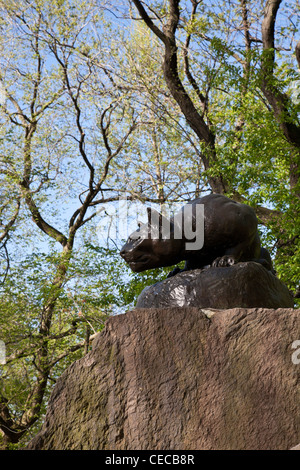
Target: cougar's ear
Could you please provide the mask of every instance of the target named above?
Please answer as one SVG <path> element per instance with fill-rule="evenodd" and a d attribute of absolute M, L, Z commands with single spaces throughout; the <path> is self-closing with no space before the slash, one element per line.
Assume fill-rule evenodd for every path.
<path fill-rule="evenodd" d="M 149 207 L 147 208 L 148 220 L 148 224 L 153 226 L 157 225 L 162 226 L 165 221 L 166 224 L 170 224 L 170 220 L 154 209 Z"/>

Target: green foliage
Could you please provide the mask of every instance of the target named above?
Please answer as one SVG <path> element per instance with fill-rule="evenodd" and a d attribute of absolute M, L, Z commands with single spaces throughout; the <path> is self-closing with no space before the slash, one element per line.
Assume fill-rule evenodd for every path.
<path fill-rule="evenodd" d="M 87 247 L 90 261 L 91 277 L 98 280 L 95 282 L 95 288 L 98 292 L 98 296 L 93 293 L 93 299 L 98 301 L 114 312 L 124 313 L 125 310 L 134 306 L 138 296 L 144 288 L 166 278 L 168 273 L 172 270 L 172 267 L 155 269 L 138 273 L 133 273 L 120 256 L 118 249 L 105 248 L 88 244 Z M 86 275 L 87 270 L 84 268 Z"/>
<path fill-rule="evenodd" d="M 109 205 L 124 195 L 135 201 L 159 204 L 183 202 L 208 191 L 210 179 L 222 176 L 227 185 L 227 194 L 241 198 L 262 214 L 260 229 L 264 246 L 270 249 L 277 274 L 294 293 L 299 288 L 300 270 L 299 234 L 300 230 L 299 176 L 295 169 L 299 168 L 299 148 L 284 135 L 283 124 L 292 124 L 298 129 L 300 105 L 294 86 L 300 79 L 294 56 L 289 50 L 294 47 L 299 29 L 298 5 L 282 6 L 282 14 L 276 27 L 276 50 L 263 51 L 259 31 L 263 14 L 261 2 L 247 1 L 247 19 L 239 3 L 204 1 L 197 3 L 197 13 L 190 15 L 195 2 L 181 2 L 179 25 L 176 32 L 179 76 L 186 91 L 214 138 L 214 160 L 205 168 L 205 157 L 210 158 L 207 148 L 190 128 L 166 84 L 161 65 L 164 53 L 162 44 L 143 22 L 121 18 L 121 11 L 127 13 L 127 3 L 69 0 L 0 1 L 0 163 L 1 167 L 0 222 L 1 277 L 0 336 L 7 346 L 7 364 L 0 369 L 0 397 L 4 416 L 9 412 L 14 431 L 24 430 L 21 423 L 27 423 L 31 433 L 35 432 L 43 416 L 51 389 L 57 378 L 69 364 L 87 352 L 91 346 L 85 338 L 102 330 L 109 315 L 120 314 L 133 307 L 142 289 L 164 278 L 172 268 L 153 270 L 138 274 L 132 273 L 118 254 L 123 240 L 113 240 L 114 245 L 105 243 L 110 236 L 108 226 L 103 227 L 97 207 L 109 211 Z M 268 76 L 268 84 L 285 103 L 285 111 L 278 116 L 261 90 L 262 65 L 275 71 Z M 166 2 L 145 2 L 158 28 L 167 24 L 169 10 Z M 43 399 L 36 405 L 33 399 L 37 389 Z M 247 45 L 245 26 L 247 22 L 251 39 Z M 46 376 L 47 386 L 43 389 L 38 386 Z M 100 191 L 92 193 L 98 182 Z"/>

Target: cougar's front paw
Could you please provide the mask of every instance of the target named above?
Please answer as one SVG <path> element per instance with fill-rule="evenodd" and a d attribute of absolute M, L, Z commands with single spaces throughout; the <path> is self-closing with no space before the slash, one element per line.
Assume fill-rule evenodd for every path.
<path fill-rule="evenodd" d="M 224 255 L 224 256 L 216 258 L 213 262 L 212 265 L 212 267 L 227 267 L 231 266 L 235 264 L 235 258 L 231 255 Z"/>

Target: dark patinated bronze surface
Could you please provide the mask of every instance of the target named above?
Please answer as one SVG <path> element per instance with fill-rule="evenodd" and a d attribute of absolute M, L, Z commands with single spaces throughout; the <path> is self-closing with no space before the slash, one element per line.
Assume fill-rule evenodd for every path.
<path fill-rule="evenodd" d="M 186 263 L 184 270 L 197 269 L 210 265 L 214 267 L 226 267 L 242 261 L 255 261 L 264 265 L 267 269 L 272 270 L 272 262 L 268 251 L 261 247 L 260 240 L 257 228 L 258 222 L 255 212 L 250 206 L 236 202 L 222 195 L 212 194 L 194 200 L 187 204 L 171 220 L 166 222 L 170 227 L 170 231 L 165 237 L 161 227 L 166 219 L 160 214 L 154 218 L 155 211 L 148 208 L 148 222 L 137 229 L 129 238 L 121 250 L 120 254 L 135 273 L 158 267 L 172 266 L 185 259 Z M 198 236 L 197 231 L 196 214 L 198 205 L 204 205 L 204 243 L 201 249 L 190 248 L 193 239 L 187 239 L 184 227 L 190 227 L 190 233 L 195 233 L 194 242 Z M 176 238 L 176 233 L 182 234 L 181 238 Z M 152 237 L 153 232 L 159 235 L 156 237 Z M 186 210 L 188 204 L 190 211 Z M 175 270 L 173 274 L 179 272 Z"/>

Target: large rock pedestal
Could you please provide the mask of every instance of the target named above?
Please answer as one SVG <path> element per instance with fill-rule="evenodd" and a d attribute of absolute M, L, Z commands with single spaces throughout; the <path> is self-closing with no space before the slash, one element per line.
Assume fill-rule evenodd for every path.
<path fill-rule="evenodd" d="M 272 308 L 288 308 L 294 306 L 294 300 L 286 286 L 274 275 L 260 264 L 255 262 L 244 262 L 228 267 L 221 267 L 193 270 L 180 273 L 173 276 L 144 289 L 137 300 L 136 308 L 160 308 L 181 306 L 224 309 L 240 307 L 249 308 L 257 307 Z"/>
<path fill-rule="evenodd" d="M 29 444 L 28 449 L 93 450 L 145 450 L 291 449 L 300 442 L 300 348 L 297 342 L 300 338 L 300 311 L 291 309 L 249 309 L 213 310 L 194 308 L 168 308 L 164 309 L 138 309 L 109 319 L 104 330 L 94 340 L 92 351 L 69 367 L 58 380 L 51 396 L 45 421 L 41 430 Z"/>

